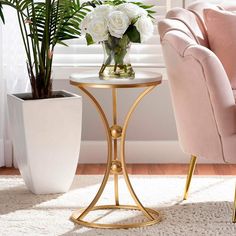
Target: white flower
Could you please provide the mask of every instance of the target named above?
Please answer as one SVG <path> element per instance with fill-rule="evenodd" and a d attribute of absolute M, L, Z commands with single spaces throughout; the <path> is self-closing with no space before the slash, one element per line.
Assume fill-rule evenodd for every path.
<path fill-rule="evenodd" d="M 148 14 L 146 10 L 142 8 L 135 4 L 131 3 L 125 3 L 118 5 L 116 8 L 116 9 L 125 13 L 130 19 L 131 20 L 132 20 L 140 16 L 144 16 L 143 15 L 147 16 Z"/>
<path fill-rule="evenodd" d="M 82 21 L 80 25 L 81 30 L 82 34 L 86 34 L 86 33 L 90 34 L 94 42 L 98 42 L 103 41 L 108 39 L 108 31 L 107 20 L 108 16 L 113 9 L 113 7 L 108 5 L 99 5 L 101 6 L 97 6 L 92 12 L 88 13 Z"/>
<path fill-rule="evenodd" d="M 113 9 L 113 7 L 109 5 L 100 5 L 96 7 L 93 12 L 94 15 L 103 17 L 107 19 L 108 16 Z"/>
<path fill-rule="evenodd" d="M 81 32 L 82 34 L 86 34 L 88 31 L 88 24 L 92 21 L 93 17 L 93 15 L 91 12 L 87 14 L 81 22 L 80 25 Z"/>
<path fill-rule="evenodd" d="M 108 25 L 109 31 L 111 35 L 117 38 L 122 38 L 123 35 L 127 29 L 130 23 L 129 17 L 124 13 L 121 11 L 114 11 L 110 13 L 108 19 Z"/>
<path fill-rule="evenodd" d="M 103 41 L 108 39 L 108 28 L 106 19 L 104 17 L 98 16 L 93 15 L 91 20 L 88 22 L 87 29 L 87 33 L 89 33 L 91 35 L 94 42 L 98 42 Z"/>
<path fill-rule="evenodd" d="M 150 17 L 144 16 L 140 16 L 142 17 L 138 18 L 137 23 L 136 21 L 135 25 L 137 29 L 140 34 L 141 42 L 147 41 L 153 34 L 154 30 L 154 26 L 152 20 L 151 21 Z"/>

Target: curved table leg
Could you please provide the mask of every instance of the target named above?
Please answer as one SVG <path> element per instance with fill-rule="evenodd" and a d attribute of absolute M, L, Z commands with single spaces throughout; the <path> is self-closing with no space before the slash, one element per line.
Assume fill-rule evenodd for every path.
<path fill-rule="evenodd" d="M 150 220 L 154 220 L 154 217 L 147 211 L 138 198 L 131 184 L 130 180 L 128 176 L 126 164 L 125 159 L 125 145 L 126 133 L 128 125 L 130 119 L 132 114 L 144 96 L 148 94 L 151 90 L 155 88 L 157 86 L 152 86 L 143 91 L 138 97 L 130 109 L 126 117 L 123 128 L 121 139 L 121 160 L 123 172 L 124 177 L 128 188 L 130 192 L 132 197 L 137 205 L 140 209 L 149 219 Z"/>
<path fill-rule="evenodd" d="M 81 220 L 92 210 L 99 199 L 103 192 L 107 182 L 110 174 L 110 170 L 112 161 L 112 139 L 111 139 L 109 123 L 108 122 L 105 114 L 103 110 L 98 102 L 95 98 L 89 91 L 84 88 L 80 87 L 80 88 L 91 100 L 94 104 L 101 118 L 105 128 L 108 146 L 107 163 L 107 165 L 104 177 L 101 185 L 96 195 L 93 200 L 90 204 L 81 214 L 78 218 Z M 72 221 L 73 219 L 74 218 L 72 214 Z"/>
<path fill-rule="evenodd" d="M 101 185 L 96 195 L 93 200 L 88 207 L 81 211 L 81 210 L 74 212 L 71 217 L 71 220 L 81 225 L 94 228 L 120 229 L 140 227 L 152 225 L 160 221 L 160 216 L 159 212 L 149 208 L 145 208 L 140 201 L 134 191 L 130 181 L 128 175 L 127 169 L 125 161 L 125 143 L 126 133 L 129 121 L 132 114 L 139 103 L 143 97 L 151 91 L 155 86 L 151 86 L 153 87 L 149 87 L 143 92 L 138 97 L 127 114 L 122 131 L 120 131 L 121 139 L 121 161 L 117 160 L 117 138 L 111 134 L 111 129 L 108 122 L 104 112 L 98 102 L 90 92 L 80 86 L 79 88 L 91 99 L 99 113 L 104 125 L 106 133 L 108 146 L 108 150 L 107 165 L 105 174 Z M 110 209 L 137 210 L 142 211 L 149 220 L 144 222 L 133 223 L 125 224 L 106 224 L 91 222 L 84 221 L 83 218 L 91 211 L 100 210 L 104 209 Z M 114 176 L 115 205 L 105 205 L 95 206 L 95 205 L 101 196 L 107 183 L 111 170 L 113 170 Z M 128 188 L 136 204 L 136 205 L 119 205 L 118 179 L 118 174 L 123 174 Z M 113 93 L 113 125 L 116 125 L 117 121 L 117 113 L 116 109 L 117 104 L 116 97 L 116 91 L 114 88 Z M 117 162 L 121 164 L 121 171 L 114 171 L 112 168 L 112 162 L 114 162 L 116 168 Z M 112 138 L 114 138 L 114 161 L 112 161 Z"/>
<path fill-rule="evenodd" d="M 117 90 L 116 88 L 112 88 L 112 92 L 113 108 L 113 125 L 117 125 Z M 115 199 L 115 203 L 118 207 L 119 205 L 119 196 L 118 175 L 116 172 L 114 175 L 114 187 Z M 117 160 L 117 140 L 116 137 L 113 141 L 114 145 L 114 150 L 113 154 L 114 156 L 114 160 Z"/>

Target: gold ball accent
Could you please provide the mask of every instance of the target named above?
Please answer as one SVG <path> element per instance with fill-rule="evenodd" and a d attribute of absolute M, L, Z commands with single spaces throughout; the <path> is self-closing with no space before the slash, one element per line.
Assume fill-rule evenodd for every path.
<path fill-rule="evenodd" d="M 116 160 L 117 161 L 112 161 L 111 168 L 111 172 L 114 174 L 118 174 L 122 172 L 122 166 L 121 162 Z"/>
<path fill-rule="evenodd" d="M 113 125 L 110 129 L 111 135 L 114 139 L 116 139 L 120 137 L 121 137 L 122 133 L 122 127 L 117 125 Z"/>

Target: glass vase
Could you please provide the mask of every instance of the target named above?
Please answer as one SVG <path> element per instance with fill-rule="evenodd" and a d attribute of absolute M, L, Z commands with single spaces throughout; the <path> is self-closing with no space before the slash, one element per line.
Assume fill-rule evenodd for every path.
<path fill-rule="evenodd" d="M 109 36 L 108 40 L 102 42 L 103 46 L 104 54 L 104 59 L 103 64 L 99 72 L 99 75 L 100 79 L 108 80 L 109 79 L 117 78 L 122 79 L 122 78 L 127 79 L 133 79 L 135 75 L 135 74 L 131 65 L 129 53 L 131 44 L 127 36 L 123 36 L 121 39 L 110 36 Z"/>

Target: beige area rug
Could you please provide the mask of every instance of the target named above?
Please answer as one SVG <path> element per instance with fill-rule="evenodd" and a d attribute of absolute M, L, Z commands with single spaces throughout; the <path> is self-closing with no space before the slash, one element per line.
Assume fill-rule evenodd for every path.
<path fill-rule="evenodd" d="M 0 176 L 0 236 L 37 235 L 70 235 L 93 236 L 156 236 L 163 235 L 192 236 L 205 235 L 209 236 L 214 235 L 231 236 L 236 235 L 236 225 L 231 223 L 232 208 L 232 204 L 235 182 L 235 177 L 213 177 L 195 176 L 192 183 L 189 200 L 182 202 L 181 198 L 183 191 L 186 177 L 168 176 L 131 176 L 131 181 L 137 194 L 144 205 L 155 209 L 159 209 L 162 215 L 162 221 L 158 224 L 149 227 L 123 230 L 109 230 L 93 229 L 79 226 L 72 223 L 69 218 L 73 210 L 87 206 L 94 196 L 101 182 L 102 176 L 93 176 L 76 176 L 72 187 L 69 193 L 53 195 L 34 195 L 27 190 L 22 179 L 16 176 Z M 118 211 L 108 215 L 100 221 L 115 222 L 124 222 L 141 220 L 142 216 L 135 211 Z M 102 199 L 99 203 L 113 203 L 113 183 L 111 178 Z M 131 198 L 128 193 L 123 179 L 121 179 L 120 187 L 126 190 L 121 190 L 121 203 L 133 203 Z M 106 212 L 97 211 L 96 215 L 92 213 L 89 218 L 99 217 Z"/>

